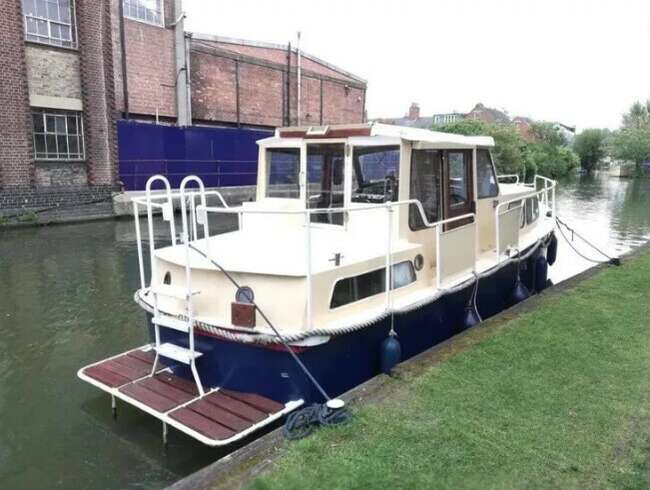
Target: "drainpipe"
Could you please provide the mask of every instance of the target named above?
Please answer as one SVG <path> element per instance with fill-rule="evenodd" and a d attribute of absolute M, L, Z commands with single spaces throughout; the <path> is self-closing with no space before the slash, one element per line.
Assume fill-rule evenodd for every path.
<path fill-rule="evenodd" d="M 191 125 L 191 117 L 189 109 L 188 90 L 189 81 L 186 52 L 187 52 L 184 27 L 185 15 L 182 8 L 182 0 L 174 0 L 174 16 L 176 20 L 172 25 L 174 28 L 175 65 L 176 69 L 176 84 L 177 125 L 182 126 L 187 126 Z"/>
<path fill-rule="evenodd" d="M 123 100 L 123 114 L 125 119 L 129 120 L 128 81 L 127 65 L 126 52 L 125 29 L 124 22 L 123 1 L 119 0 L 119 24 L 120 46 L 122 78 Z"/>
<path fill-rule="evenodd" d="M 287 119 L 286 126 L 291 126 L 291 59 L 292 53 L 291 44 L 289 41 L 287 51 L 287 78 L 286 82 L 287 102 L 287 110 L 286 108 L 287 113 L 286 115 Z"/>
<path fill-rule="evenodd" d="M 301 50 L 300 46 L 301 34 L 298 30 L 297 37 L 297 100 L 297 126 L 301 126 Z"/>

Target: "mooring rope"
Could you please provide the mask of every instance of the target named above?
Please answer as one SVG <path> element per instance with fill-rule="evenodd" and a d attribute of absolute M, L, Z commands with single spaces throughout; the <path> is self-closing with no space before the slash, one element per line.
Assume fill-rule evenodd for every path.
<path fill-rule="evenodd" d="M 557 227 L 560 233 L 572 250 L 578 255 L 585 260 L 597 264 L 608 264 L 617 266 L 621 266 L 620 258 L 610 256 L 588 240 L 577 232 L 565 222 L 556 216 L 555 219 L 558 226 Z M 582 253 L 574 246 L 573 241 L 574 236 L 577 237 L 608 260 L 601 260 L 589 258 Z M 571 240 L 566 236 L 562 228 L 562 227 L 566 228 L 572 235 Z"/>

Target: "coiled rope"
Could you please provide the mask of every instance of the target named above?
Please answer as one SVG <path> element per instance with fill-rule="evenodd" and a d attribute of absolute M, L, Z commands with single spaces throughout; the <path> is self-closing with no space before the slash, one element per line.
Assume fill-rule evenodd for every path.
<path fill-rule="evenodd" d="M 620 266 L 621 264 L 620 258 L 610 256 L 577 232 L 565 222 L 556 216 L 555 218 L 559 232 L 573 251 L 582 258 L 587 261 L 597 264 L 608 264 L 616 266 Z M 594 250 L 606 258 L 607 260 L 594 259 L 586 256 L 578 250 L 573 243 L 576 236 Z M 563 227 L 572 234 L 570 239 L 566 236 Z"/>

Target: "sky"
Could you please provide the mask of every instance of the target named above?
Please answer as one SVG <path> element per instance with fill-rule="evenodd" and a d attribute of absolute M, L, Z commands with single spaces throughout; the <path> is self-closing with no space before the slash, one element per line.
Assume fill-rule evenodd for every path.
<path fill-rule="evenodd" d="M 454 111 L 467 112 L 478 102 L 507 111 L 510 116 L 518 115 L 575 125 L 580 130 L 591 127 L 618 128 L 622 114 L 634 101 L 650 99 L 650 0 L 293 0 L 184 0 L 188 31 L 283 44 L 296 42 L 296 32 L 302 32 L 301 46 L 306 51 L 368 81 L 367 106 L 369 118 L 403 116 L 412 102 L 418 102 L 423 116 Z"/>

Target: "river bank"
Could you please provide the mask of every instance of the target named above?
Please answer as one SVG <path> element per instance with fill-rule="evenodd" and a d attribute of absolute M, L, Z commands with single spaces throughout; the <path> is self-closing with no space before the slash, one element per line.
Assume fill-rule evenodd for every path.
<path fill-rule="evenodd" d="M 201 478 L 184 482 L 198 488 L 226 488 L 251 486 L 255 488 L 334 488 L 394 486 L 424 488 L 506 488 L 531 486 L 548 488 L 606 487 L 647 488 L 650 435 L 650 353 L 647 348 L 650 338 L 647 278 L 650 274 L 650 247 L 644 246 L 620 268 L 595 268 L 514 308 L 402 365 L 393 378 L 379 377 L 371 382 L 381 386 L 361 389 L 361 402 L 354 405 L 354 419 L 349 425 L 323 430 L 304 440 L 288 444 L 275 434 L 242 451 L 213 466 L 211 483 L 205 469 Z"/>

